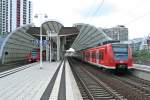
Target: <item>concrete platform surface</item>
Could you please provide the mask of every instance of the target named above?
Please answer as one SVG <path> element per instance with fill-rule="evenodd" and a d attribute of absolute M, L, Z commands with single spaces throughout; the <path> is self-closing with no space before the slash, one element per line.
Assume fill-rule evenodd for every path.
<path fill-rule="evenodd" d="M 83 100 L 76 82 L 73 75 L 69 64 L 67 60 L 62 62 L 51 62 L 53 63 L 45 62 L 43 64 L 43 69 L 40 69 L 40 68 L 39 64 L 35 65 L 34 66 L 21 71 L 2 78 L 0 78 L 0 100 Z M 61 66 L 58 65 L 62 64 L 61 65 Z"/>
<path fill-rule="evenodd" d="M 69 64 L 67 60 L 66 63 L 66 100 L 83 100 L 80 92 L 76 82 L 75 80 L 72 72 Z"/>
<path fill-rule="evenodd" d="M 66 60 L 65 64 L 63 67 L 64 61 L 62 64 L 58 73 L 57 80 L 56 78 L 55 84 L 54 86 L 51 94 L 49 100 L 83 100 L 80 92 L 76 82 L 73 75 L 69 64 L 67 60 Z M 63 74 L 64 72 L 65 74 L 65 75 Z M 63 80 L 64 78 L 64 82 Z"/>
<path fill-rule="evenodd" d="M 146 80 L 150 81 L 150 66 L 137 64 L 134 64 L 135 67 L 133 72 L 132 73 L 133 75 Z"/>
<path fill-rule="evenodd" d="M 134 69 L 140 70 L 143 71 L 150 72 L 150 66 L 137 64 L 134 64 L 135 69 L 134 67 Z"/>
<path fill-rule="evenodd" d="M 16 73 L 10 75 L 2 78 L 0 78 L 0 100 L 40 100 L 40 99 L 48 84 L 54 74 L 60 63 L 61 62 L 52 63 L 44 62 L 43 65 L 43 69 L 41 69 L 39 68 L 39 64 L 29 68 Z"/>

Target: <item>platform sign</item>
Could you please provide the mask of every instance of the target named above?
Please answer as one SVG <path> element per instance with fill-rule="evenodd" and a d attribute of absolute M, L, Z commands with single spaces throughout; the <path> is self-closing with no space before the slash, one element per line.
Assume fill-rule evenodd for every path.
<path fill-rule="evenodd" d="M 42 45 L 45 46 L 51 43 L 48 43 L 51 41 L 47 40 L 42 40 Z M 40 45 L 40 40 L 36 39 L 37 40 L 32 40 L 32 43 L 36 45 Z"/>

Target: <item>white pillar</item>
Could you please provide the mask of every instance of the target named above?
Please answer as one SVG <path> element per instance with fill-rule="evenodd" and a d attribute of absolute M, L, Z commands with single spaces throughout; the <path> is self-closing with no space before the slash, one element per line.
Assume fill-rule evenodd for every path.
<path fill-rule="evenodd" d="M 47 44 L 46 45 L 46 61 L 49 61 L 49 37 L 46 37 Z"/>
<path fill-rule="evenodd" d="M 60 59 L 60 38 L 61 37 L 57 36 L 57 61 L 61 60 Z"/>
<path fill-rule="evenodd" d="M 49 50 L 50 50 L 49 55 L 50 62 L 52 62 L 52 44 L 51 40 L 52 36 L 51 38 L 51 32 L 50 34 L 50 43 L 49 47 L 50 45 Z"/>
<path fill-rule="evenodd" d="M 40 31 L 40 69 L 42 69 L 42 53 L 43 49 L 42 42 L 42 26 L 41 24 Z"/>

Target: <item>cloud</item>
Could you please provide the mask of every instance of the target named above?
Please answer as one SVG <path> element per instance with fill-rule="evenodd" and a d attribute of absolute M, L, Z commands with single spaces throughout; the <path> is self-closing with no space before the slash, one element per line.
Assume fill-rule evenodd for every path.
<path fill-rule="evenodd" d="M 87 8 L 92 4 L 95 2 L 92 2 L 97 0 L 88 0 L 88 3 L 87 0 L 38 0 L 38 3 L 37 0 L 33 0 L 33 14 L 40 13 L 44 13 L 48 14 L 50 20 L 51 19 L 58 19 L 62 21 L 65 25 L 71 25 L 72 27 L 72 23 L 75 23 L 75 21 L 80 21 L 84 20 L 84 18 L 80 13 L 80 11 Z"/>
<path fill-rule="evenodd" d="M 113 8 L 111 4 L 107 3 L 104 2 L 106 1 L 100 0 L 98 1 L 100 2 L 95 2 L 92 4 L 88 6 L 90 7 L 81 10 L 80 13 L 82 16 L 88 17 L 103 16 L 113 12 Z"/>
<path fill-rule="evenodd" d="M 119 24 L 125 25 L 129 30 L 129 37 L 130 39 L 140 37 L 146 37 L 150 32 L 150 28 L 147 26 L 150 26 L 150 19 L 149 21 L 150 13 L 150 6 L 149 8 L 150 1 L 148 0 L 142 1 L 144 0 L 123 0 L 107 0 L 107 2 L 110 1 L 109 2 L 113 7 L 113 12 L 108 14 L 109 15 L 103 16 L 99 16 L 94 18 L 90 23 L 97 26 L 98 27 L 113 27 Z"/>
<path fill-rule="evenodd" d="M 44 13 L 48 14 L 49 18 L 50 19 L 54 19 L 58 20 L 66 26 L 71 26 L 75 23 L 88 23 L 96 26 L 97 27 L 114 27 L 114 26 L 122 24 L 129 28 L 129 38 L 133 38 L 147 36 L 147 35 L 150 31 L 149 25 L 150 27 L 150 21 L 149 19 L 150 15 L 146 14 L 146 13 L 150 12 L 150 8 L 149 3 L 150 5 L 150 0 L 105 0 L 103 5 L 98 12 L 91 17 L 95 11 L 99 6 L 102 1 L 103 0 L 37 0 L 32 0 L 33 2 L 33 15 L 37 13 Z M 37 23 L 38 21 L 34 19 L 34 22 Z M 145 15 L 142 17 L 140 16 Z"/>

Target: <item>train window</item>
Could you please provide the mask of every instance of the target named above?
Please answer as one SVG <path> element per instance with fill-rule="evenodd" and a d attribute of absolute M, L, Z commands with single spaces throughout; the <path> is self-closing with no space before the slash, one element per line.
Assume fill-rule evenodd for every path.
<path fill-rule="evenodd" d="M 127 53 L 128 51 L 128 45 L 119 45 L 115 44 L 115 46 L 113 43 L 112 47 L 114 52 L 119 52 L 124 53 L 122 52 Z"/>
<path fill-rule="evenodd" d="M 115 52 L 127 52 L 128 51 L 127 48 L 123 47 L 122 48 L 120 47 L 114 47 L 113 50 Z"/>
<path fill-rule="evenodd" d="M 114 58 L 117 60 L 127 60 L 128 58 L 128 45 L 116 45 L 118 46 L 114 45 L 113 46 Z"/>

